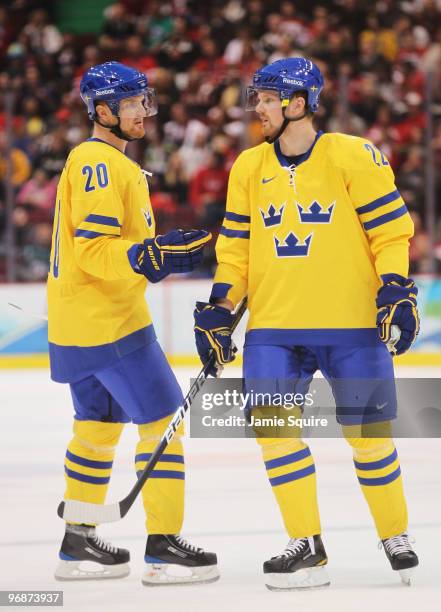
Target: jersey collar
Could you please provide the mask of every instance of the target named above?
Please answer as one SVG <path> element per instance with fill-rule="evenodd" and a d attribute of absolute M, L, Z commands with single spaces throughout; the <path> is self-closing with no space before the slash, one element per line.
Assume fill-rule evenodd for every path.
<path fill-rule="evenodd" d="M 306 161 L 310 156 L 318 140 L 324 133 L 322 130 L 319 130 L 316 136 L 314 141 L 308 150 L 304 153 L 298 156 L 296 156 L 297 160 L 295 165 L 297 166 Z M 288 160 L 283 154 L 280 147 L 279 138 L 274 143 L 274 150 L 280 164 L 284 167 L 288 167 L 291 165 Z"/>
<path fill-rule="evenodd" d="M 86 142 L 99 142 L 107 145 L 113 148 L 123 155 L 137 166 L 140 167 L 140 165 L 135 161 L 129 157 L 126 153 L 121 151 L 121 150 L 107 142 L 99 138 L 95 137 L 91 137 L 87 139 L 86 138 Z"/>
<path fill-rule="evenodd" d="M 87 139 L 86 142 L 99 142 L 107 145 L 110 146 L 118 151 L 124 155 L 127 155 L 124 153 L 122 153 L 122 151 L 113 145 L 99 138 L 95 137 L 91 137 Z"/>

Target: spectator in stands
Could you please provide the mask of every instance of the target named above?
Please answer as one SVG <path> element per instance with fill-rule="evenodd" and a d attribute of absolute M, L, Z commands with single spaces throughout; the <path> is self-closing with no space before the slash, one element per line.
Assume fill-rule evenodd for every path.
<path fill-rule="evenodd" d="M 0 183 L 2 188 L 7 177 L 8 169 L 8 156 L 10 156 L 11 164 L 11 181 L 14 188 L 17 191 L 29 177 L 31 172 L 31 165 L 29 159 L 23 151 L 15 147 L 8 149 L 7 146 L 6 137 L 5 133 L 0 131 Z"/>
<path fill-rule="evenodd" d="M 135 25 L 133 17 L 126 12 L 126 8 L 123 3 L 115 3 L 105 9 L 105 20 L 103 24 L 102 33 L 100 40 L 101 48 L 119 51 L 124 49 L 127 38 L 135 34 Z"/>
<path fill-rule="evenodd" d="M 191 135 L 189 134 L 184 144 L 180 147 L 179 152 L 183 166 L 184 171 L 187 177 L 192 178 L 204 164 L 210 152 L 210 148 L 208 142 L 209 132 L 205 125 L 200 122 L 192 121 L 191 123 L 194 125 L 195 129 Z"/>
<path fill-rule="evenodd" d="M 125 55 L 123 56 L 122 63 L 129 65 L 134 68 L 135 68 L 141 72 L 147 73 L 157 66 L 157 62 L 153 55 L 147 54 L 144 48 L 142 39 L 139 34 L 134 34 L 125 39 L 124 48 Z"/>
<path fill-rule="evenodd" d="M 148 4 L 148 8 L 149 14 L 147 20 L 144 25 L 144 37 L 145 43 L 150 52 L 154 53 L 158 51 L 162 43 L 170 37 L 175 27 L 175 23 L 171 4 L 167 2 L 161 2 L 157 0 L 151 0 Z"/>
<path fill-rule="evenodd" d="M 24 183 L 17 195 L 15 204 L 24 206 L 37 214 L 33 218 L 39 217 L 44 218 L 49 221 L 51 220 L 53 211 L 55 206 L 56 186 L 56 179 L 49 179 L 46 171 L 42 168 L 37 168 L 30 179 Z"/>
<path fill-rule="evenodd" d="M 189 116 L 186 106 L 180 102 L 176 102 L 171 106 L 170 113 L 170 119 L 164 124 L 164 140 L 167 146 L 173 148 L 181 146 L 183 144 L 188 124 Z"/>
<path fill-rule="evenodd" d="M 29 21 L 23 30 L 23 32 L 28 44 L 29 50 L 41 54 L 54 54 L 58 52 L 62 45 L 62 37 L 59 31 L 54 24 L 48 23 L 48 16 L 46 10 L 42 8 L 38 8 L 31 13 Z"/>
<path fill-rule="evenodd" d="M 208 156 L 205 163 L 194 175 L 190 181 L 190 202 L 193 208 L 200 220 L 202 226 L 212 228 L 221 223 L 225 212 L 225 203 L 228 181 L 228 173 L 225 167 L 225 160 L 222 154 L 215 152 L 211 152 Z"/>
<path fill-rule="evenodd" d="M 22 251 L 18 269 L 19 280 L 28 281 L 46 281 L 49 268 L 49 263 L 52 233 L 52 227 L 50 223 L 39 222 L 41 223 L 32 224 L 29 230 L 27 242 Z"/>
<path fill-rule="evenodd" d="M 60 128 L 58 130 L 53 132 L 41 141 L 41 148 L 35 158 L 34 163 L 35 167 L 40 167 L 46 172 L 47 176 L 51 179 L 61 174 L 67 157 L 69 152 L 64 130 Z"/>

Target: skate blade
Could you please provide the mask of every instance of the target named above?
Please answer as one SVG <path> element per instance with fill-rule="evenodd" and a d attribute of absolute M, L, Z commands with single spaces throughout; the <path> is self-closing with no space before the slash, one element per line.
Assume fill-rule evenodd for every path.
<path fill-rule="evenodd" d="M 176 564 L 160 563 L 146 563 L 146 568 L 142 576 L 142 584 L 145 586 L 185 585 L 190 584 L 196 584 L 211 583 L 217 581 L 220 577 L 217 565 L 208 566 L 190 567 Z"/>
<path fill-rule="evenodd" d="M 304 568 L 292 573 L 269 573 L 265 574 L 265 584 L 268 589 L 273 591 L 300 590 L 324 587 L 330 585 L 330 580 L 327 572 L 324 567 L 314 567 L 310 568 Z"/>
<path fill-rule="evenodd" d="M 129 575 L 130 571 L 130 567 L 127 563 L 115 565 L 103 565 L 97 562 L 91 561 L 70 561 L 60 560 L 54 575 L 55 579 L 59 581 L 91 580 L 112 579 L 116 579 L 123 578 Z"/>
<path fill-rule="evenodd" d="M 415 568 L 406 568 L 408 569 L 398 570 L 399 572 L 402 583 L 406 585 L 407 586 L 411 586 L 411 578 L 413 574 L 413 569 Z"/>

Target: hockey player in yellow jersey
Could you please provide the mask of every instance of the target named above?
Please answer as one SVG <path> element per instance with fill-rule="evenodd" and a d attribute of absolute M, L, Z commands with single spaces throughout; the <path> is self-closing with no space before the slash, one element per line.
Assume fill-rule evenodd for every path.
<path fill-rule="evenodd" d="M 307 389 L 315 371 L 320 370 L 331 385 L 336 402 L 337 417 L 347 441 L 353 448 L 355 470 L 391 566 L 407 582 L 413 567 L 419 563 L 407 537 L 407 513 L 398 455 L 391 437 L 390 421 L 397 415 L 392 356 L 388 349 L 399 355 L 408 349 L 414 340 L 419 326 L 416 304 L 417 287 L 408 276 L 408 246 L 414 226 L 394 181 L 394 176 L 387 158 L 367 140 L 343 134 L 316 132 L 311 119 L 318 108 L 323 79 L 317 66 L 305 58 L 292 58 L 278 61 L 257 71 L 247 92 L 247 110 L 257 111 L 266 142 L 241 153 L 231 169 L 225 217 L 216 246 L 218 264 L 209 303 L 197 302 L 195 313 L 196 344 L 203 363 L 214 349 L 220 366 L 235 358 L 230 336 L 231 310 L 248 294 L 249 319 L 245 342 L 243 373 L 246 389 L 265 388 Z M 258 438 L 265 466 L 290 539 L 284 552 L 264 563 L 265 583 L 273 590 L 329 585 L 317 502 L 315 468 L 311 452 L 300 436 L 289 438 Z M 381 378 L 382 384 L 374 406 L 369 406 L 357 389 Z M 399 328 L 400 338 L 392 342 L 392 330 Z"/>
<path fill-rule="evenodd" d="M 66 498 L 103 505 L 109 483 L 116 446 L 125 423 L 130 421 L 138 425 L 139 437 L 135 457 L 136 471 L 143 469 L 167 427 L 170 417 L 183 402 L 181 390 L 156 339 L 154 328 L 145 299 L 147 281 L 155 283 L 172 274 L 192 271 L 201 261 L 203 248 L 211 236 L 203 230 L 174 230 L 164 235 L 156 235 L 145 172 L 125 154 L 127 142 L 145 137 L 144 118 L 156 113 L 155 93 L 148 85 L 146 75 L 115 61 L 88 68 L 81 81 L 80 92 L 94 126 L 92 137 L 75 148 L 69 155 L 58 185 L 48 286 L 48 319 L 51 375 L 55 381 L 69 383 L 75 411 L 73 437 L 68 446 L 65 459 Z M 143 584 L 212 582 L 218 577 L 216 556 L 190 544 L 180 535 L 183 519 L 185 474 L 181 427 L 154 469 L 142 492 L 146 518 L 147 538 Z M 55 577 L 61 580 L 125 577 L 129 572 L 129 551 L 111 546 L 96 535 L 95 525 L 67 524 Z"/>

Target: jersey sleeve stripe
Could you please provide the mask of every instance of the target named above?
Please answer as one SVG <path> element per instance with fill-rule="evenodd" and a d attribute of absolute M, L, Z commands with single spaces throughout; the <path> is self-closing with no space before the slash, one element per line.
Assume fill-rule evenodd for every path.
<path fill-rule="evenodd" d="M 364 229 L 367 231 L 377 227 L 400 217 L 407 213 L 407 208 L 405 204 L 399 208 L 386 214 L 380 216 L 374 219 L 363 224 Z"/>
<path fill-rule="evenodd" d="M 225 214 L 225 220 L 234 221 L 240 223 L 250 223 L 251 219 L 251 217 L 247 215 L 239 214 L 233 212 L 227 211 Z"/>
<path fill-rule="evenodd" d="M 250 237 L 250 231 L 233 230 L 229 229 L 226 228 L 222 226 L 220 230 L 220 234 L 230 238 L 240 238 L 249 239 Z"/>
<path fill-rule="evenodd" d="M 117 218 L 113 217 L 95 214 L 90 214 L 86 217 L 85 222 L 89 222 L 94 223 L 116 227 L 122 227 Z"/>
<path fill-rule="evenodd" d="M 398 190 L 394 190 L 394 191 L 384 195 L 369 203 L 356 208 L 357 214 L 362 214 L 370 212 L 401 197 Z"/>
<path fill-rule="evenodd" d="M 99 232 L 86 230 L 76 229 L 75 232 L 74 237 L 79 237 L 88 238 L 90 239 L 102 236 L 107 236 L 118 237 L 114 234 L 110 234 L 102 232 Z"/>
<path fill-rule="evenodd" d="M 99 224 L 91 222 L 83 221 L 76 229 L 76 231 L 87 231 L 100 233 L 104 233 L 109 235 L 120 236 L 121 234 L 121 227 Z"/>

